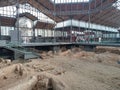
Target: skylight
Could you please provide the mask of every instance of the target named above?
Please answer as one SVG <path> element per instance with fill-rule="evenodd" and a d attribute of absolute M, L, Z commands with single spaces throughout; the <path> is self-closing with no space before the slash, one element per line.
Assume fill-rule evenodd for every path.
<path fill-rule="evenodd" d="M 112 5 L 115 7 L 119 10 L 120 10 L 120 0 L 118 0 Z"/>
<path fill-rule="evenodd" d="M 54 3 L 55 1 L 56 4 L 65 3 L 76 3 L 85 2 L 89 2 L 91 0 L 50 0 Z"/>

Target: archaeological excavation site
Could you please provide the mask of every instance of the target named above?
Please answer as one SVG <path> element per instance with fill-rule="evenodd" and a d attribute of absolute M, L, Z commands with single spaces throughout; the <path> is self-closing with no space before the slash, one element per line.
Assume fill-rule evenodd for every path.
<path fill-rule="evenodd" d="M 120 90 L 120 0 L 0 0 L 0 90 Z"/>

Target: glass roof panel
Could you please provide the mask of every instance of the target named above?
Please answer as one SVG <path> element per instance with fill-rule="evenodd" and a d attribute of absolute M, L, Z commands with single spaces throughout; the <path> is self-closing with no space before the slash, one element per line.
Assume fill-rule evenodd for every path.
<path fill-rule="evenodd" d="M 55 1 L 56 4 L 69 3 L 78 3 L 83 2 L 83 3 L 91 1 L 89 0 L 50 0 L 54 3 Z"/>
<path fill-rule="evenodd" d="M 112 5 L 115 7 L 119 10 L 120 10 L 120 0 L 118 0 Z"/>

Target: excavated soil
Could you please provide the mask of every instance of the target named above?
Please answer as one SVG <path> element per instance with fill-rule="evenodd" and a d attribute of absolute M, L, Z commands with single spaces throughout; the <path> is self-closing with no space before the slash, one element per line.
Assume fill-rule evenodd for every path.
<path fill-rule="evenodd" d="M 7 59 L 7 60 L 0 58 L 0 90 L 120 90 L 120 57 L 119 48 L 102 47 L 97 47 L 94 52 L 88 52 L 84 51 L 79 48 L 75 48 L 67 50 L 61 50 L 57 53 L 55 54 L 54 55 L 52 51 L 46 52 L 41 52 L 40 54 L 42 57 L 42 59 L 32 59 L 27 61 L 21 60 L 11 61 Z"/>

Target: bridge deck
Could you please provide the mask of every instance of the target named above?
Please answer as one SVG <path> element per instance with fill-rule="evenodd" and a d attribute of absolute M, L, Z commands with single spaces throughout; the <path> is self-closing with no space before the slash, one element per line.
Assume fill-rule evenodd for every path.
<path fill-rule="evenodd" d="M 110 43 L 106 42 L 108 43 L 103 42 L 105 43 L 93 42 L 71 42 L 73 43 L 67 42 L 43 42 L 45 43 L 41 42 L 43 43 L 29 43 L 15 44 L 18 46 L 28 47 L 32 46 L 30 47 L 35 46 L 56 46 L 69 45 L 85 45 L 98 46 L 115 46 L 120 47 L 120 43 Z M 9 44 L 3 44 L 5 45 L 0 45 L 0 47 L 3 47 Z"/>

